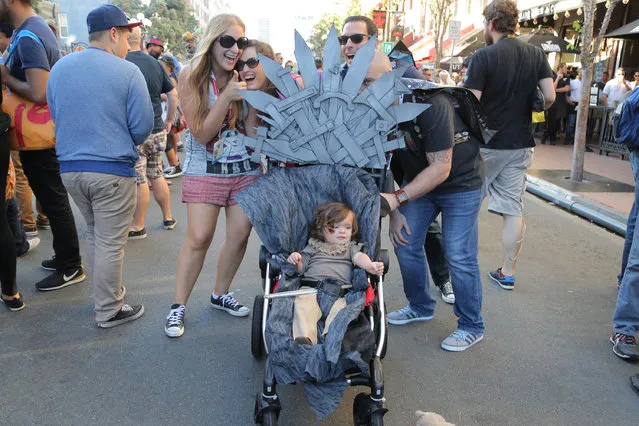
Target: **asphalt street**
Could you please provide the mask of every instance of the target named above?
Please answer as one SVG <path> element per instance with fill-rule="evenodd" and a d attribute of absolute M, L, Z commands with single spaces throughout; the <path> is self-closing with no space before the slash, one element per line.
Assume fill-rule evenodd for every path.
<path fill-rule="evenodd" d="M 483 277 L 484 313 L 487 329 L 485 340 L 464 353 L 449 353 L 440 349 L 439 342 L 456 328 L 452 308 L 439 300 L 433 321 L 405 326 L 390 326 L 390 346 L 384 364 L 388 413 L 385 418 L 387 425 L 412 425 L 416 409 L 437 412 L 458 425 L 637 425 L 639 398 L 628 386 L 628 376 L 639 372 L 639 368 L 615 357 L 608 341 L 617 292 L 616 281 L 623 243 L 621 238 L 528 194 L 525 198 L 527 233 L 518 268 L 516 289 L 510 293 L 492 284 L 485 274 L 497 265 L 501 251 L 501 220 L 483 210 L 480 219 L 480 263 Z M 187 310 L 185 335 L 178 339 L 167 339 L 162 328 L 173 297 L 176 259 L 186 230 L 186 208 L 180 201 L 180 178 L 171 188 L 173 212 L 179 223 L 174 231 L 163 231 L 159 207 L 152 200 L 147 219 L 148 238 L 127 243 L 124 272 L 128 303 L 144 303 L 147 312 L 140 320 L 112 329 L 98 329 L 94 322 L 90 280 L 52 293 L 38 293 L 33 284 L 47 274 L 38 265 L 52 254 L 50 231 L 41 231 L 42 245 L 18 262 L 18 284 L 27 306 L 23 312 L 11 313 L 0 306 L 0 425 L 99 425 L 251 425 L 255 393 L 261 389 L 264 363 L 253 360 L 250 351 L 250 317 L 238 319 L 208 306 L 215 273 L 217 252 L 225 236 L 222 219 Z M 259 238 L 253 232 L 245 259 L 232 287 L 238 299 L 251 308 L 254 296 L 261 291 L 258 263 Z M 306 403 L 301 386 L 279 387 L 283 408 L 279 423 L 283 425 L 320 425 Z M 406 305 L 395 256 L 385 284 L 388 309 L 396 309 Z M 362 390 L 348 389 L 339 408 L 320 424 L 350 425 L 353 396 Z M 82 250 L 85 246 L 86 225 L 75 208 Z M 391 247 L 385 230 L 382 245 Z"/>

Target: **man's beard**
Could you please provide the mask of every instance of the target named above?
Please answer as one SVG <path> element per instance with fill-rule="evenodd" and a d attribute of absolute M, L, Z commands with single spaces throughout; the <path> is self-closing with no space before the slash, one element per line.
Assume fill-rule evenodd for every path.
<path fill-rule="evenodd" d="M 487 31 L 485 31 L 484 34 L 485 42 L 487 46 L 490 45 L 494 44 L 494 40 L 491 34 Z"/>
<path fill-rule="evenodd" d="M 161 56 L 162 54 L 163 53 L 155 50 L 151 51 L 149 51 L 149 54 L 156 59 L 159 59 Z"/>

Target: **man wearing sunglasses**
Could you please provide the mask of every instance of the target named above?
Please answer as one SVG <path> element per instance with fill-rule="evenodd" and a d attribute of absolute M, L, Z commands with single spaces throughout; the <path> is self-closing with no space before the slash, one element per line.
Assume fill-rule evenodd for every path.
<path fill-rule="evenodd" d="M 356 53 L 362 46 L 368 42 L 371 37 L 378 34 L 378 27 L 371 19 L 365 16 L 349 16 L 344 22 L 342 34 L 339 38 L 339 42 L 341 46 L 341 50 L 346 62 L 342 65 L 341 76 L 345 76 L 347 71 L 353 60 Z"/>

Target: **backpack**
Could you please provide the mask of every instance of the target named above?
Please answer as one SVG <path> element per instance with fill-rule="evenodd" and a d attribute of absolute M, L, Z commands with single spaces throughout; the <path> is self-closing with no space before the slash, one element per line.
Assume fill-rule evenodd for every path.
<path fill-rule="evenodd" d="M 639 149 L 639 90 L 633 90 L 630 93 L 620 105 L 621 111 L 613 117 L 613 124 L 616 120 L 616 126 L 614 126 L 614 138 L 616 142 L 624 144 L 630 149 Z"/>

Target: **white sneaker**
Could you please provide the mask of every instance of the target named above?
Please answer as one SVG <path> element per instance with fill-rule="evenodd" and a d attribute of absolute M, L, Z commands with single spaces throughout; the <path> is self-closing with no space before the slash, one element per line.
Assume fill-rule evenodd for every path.
<path fill-rule="evenodd" d="M 167 317 L 167 321 L 165 327 L 165 334 L 170 337 L 179 337 L 183 335 L 184 331 L 184 326 L 185 306 L 180 304 L 177 308 L 171 309 Z"/>
<path fill-rule="evenodd" d="M 27 241 L 29 246 L 27 251 L 18 257 L 22 257 L 26 255 L 36 248 L 40 243 L 41 241 L 39 237 L 28 238 Z"/>

